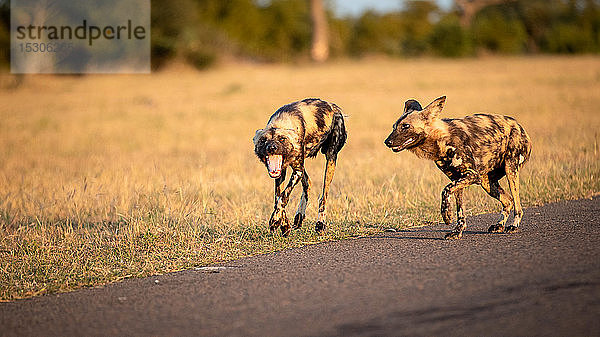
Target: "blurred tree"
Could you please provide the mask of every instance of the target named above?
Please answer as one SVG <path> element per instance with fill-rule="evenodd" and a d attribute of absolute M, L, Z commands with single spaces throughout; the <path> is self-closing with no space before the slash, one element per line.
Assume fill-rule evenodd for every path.
<path fill-rule="evenodd" d="M 175 5 L 169 0 L 151 0 L 151 38 L 152 68 L 156 70 L 175 58 L 184 60 L 200 69 L 212 65 L 216 60 L 219 47 L 219 33 L 210 29 L 200 20 L 198 4 L 193 0 L 178 0 Z"/>
<path fill-rule="evenodd" d="M 349 47 L 353 32 L 353 19 L 349 18 L 344 18 L 340 19 L 336 18 L 328 11 L 329 31 L 329 35 L 330 57 L 341 57 L 349 55 Z"/>
<path fill-rule="evenodd" d="M 276 0 L 256 2 L 252 0 L 231 0 L 227 1 L 215 0 L 196 0 L 200 6 L 201 19 L 215 29 L 223 31 L 233 50 L 240 56 L 265 61 L 290 61 L 303 56 L 307 56 L 311 41 L 311 25 L 309 9 L 306 0 Z"/>
<path fill-rule="evenodd" d="M 588 8 L 584 7 L 583 1 L 570 0 L 562 5 L 555 20 L 548 30 L 545 39 L 548 51 L 560 53 L 582 53 L 594 51 L 597 42 L 594 35 L 594 31 L 590 24 L 584 21 L 585 17 L 583 14 Z M 590 7 L 594 6 L 592 2 Z"/>
<path fill-rule="evenodd" d="M 585 6 L 582 11 L 580 21 L 586 31 L 589 31 L 594 46 L 592 52 L 600 52 L 600 1 L 596 0 L 585 0 Z"/>
<path fill-rule="evenodd" d="M 439 9 L 433 1 L 427 1 L 422 0 L 407 2 L 404 9 L 401 14 L 401 19 L 403 31 L 403 37 L 401 41 L 402 49 L 402 54 L 406 56 L 416 56 L 421 55 L 429 51 L 430 47 L 429 42 L 429 38 L 433 30 L 433 18 L 439 16 Z"/>
<path fill-rule="evenodd" d="M 596 52 L 600 50 L 600 13 L 598 0 L 519 0 L 516 4 L 517 13 L 526 30 L 528 37 L 528 48 L 529 52 L 569 53 Z"/>
<path fill-rule="evenodd" d="M 517 11 L 509 6 L 498 5 L 487 7 L 479 12 L 474 19 L 471 28 L 471 32 L 476 46 L 487 51 L 504 54 L 517 54 L 525 51 L 527 43 L 527 35 L 526 30 L 523 24 L 519 19 Z"/>
<path fill-rule="evenodd" d="M 552 0 L 531 0 L 527 1 L 517 1 L 517 10 L 527 32 L 528 38 L 528 50 L 531 52 L 538 52 L 541 48 L 546 49 L 544 40 L 548 30 L 554 20 L 556 20 L 556 15 L 560 10 L 558 1 Z"/>
<path fill-rule="evenodd" d="M 433 28 L 432 17 L 439 14 L 439 8 L 431 1 L 411 1 L 406 3 L 405 9 L 400 12 L 380 14 L 370 11 L 366 12 L 354 22 L 353 34 L 349 43 L 349 50 L 352 55 L 359 55 L 378 53 L 399 56 L 417 56 L 426 53 L 429 49 L 429 37 Z"/>
<path fill-rule="evenodd" d="M 266 8 L 265 15 L 269 18 L 268 25 L 269 28 L 261 39 L 261 43 L 260 50 L 269 50 L 268 56 L 270 60 L 279 61 L 290 61 L 307 57 L 311 45 L 312 31 L 310 15 L 309 9 L 305 0 L 273 0 L 270 6 Z"/>
<path fill-rule="evenodd" d="M 381 15 L 371 11 L 367 11 L 359 18 L 355 22 L 353 26 L 352 33 L 349 43 L 349 50 L 352 55 L 359 56 L 369 54 L 384 53 L 390 55 L 401 55 L 401 41 L 403 33 L 400 15 L 396 13 Z"/>
<path fill-rule="evenodd" d="M 322 0 L 310 0 L 310 4 L 312 27 L 312 36 L 311 57 L 314 61 L 321 62 L 325 61 L 329 56 L 329 33 L 326 15 Z"/>
<path fill-rule="evenodd" d="M 461 25 L 465 28 L 470 26 L 474 17 L 479 11 L 488 6 L 492 5 L 506 2 L 515 0 L 455 0 L 456 5 L 460 8 L 460 21 Z"/>
<path fill-rule="evenodd" d="M 450 57 L 458 57 L 470 55 L 473 53 L 473 43 L 470 35 L 468 31 L 462 28 L 459 18 L 453 13 L 442 18 L 434 27 L 429 40 L 432 49 L 437 56 Z"/>

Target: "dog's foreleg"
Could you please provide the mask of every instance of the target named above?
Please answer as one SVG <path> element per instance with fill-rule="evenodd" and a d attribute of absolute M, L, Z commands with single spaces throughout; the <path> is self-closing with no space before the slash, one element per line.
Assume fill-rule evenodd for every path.
<path fill-rule="evenodd" d="M 455 195 L 457 206 L 457 214 L 460 212 L 456 227 L 449 233 L 445 235 L 445 239 L 459 239 L 462 237 L 462 233 L 466 227 L 464 216 L 462 209 L 462 189 L 477 182 L 478 179 L 476 174 L 472 173 L 467 173 L 464 177 L 447 185 L 442 192 L 441 213 L 446 226 L 451 224 L 450 203 L 450 196 Z"/>
<path fill-rule="evenodd" d="M 462 231 L 466 228 L 466 224 L 465 219 L 463 208 L 463 193 L 464 189 L 459 189 L 454 193 L 456 204 L 457 223 L 456 226 L 455 231 L 460 231 L 462 234 Z"/>
<path fill-rule="evenodd" d="M 302 223 L 305 217 L 305 213 L 308 202 L 308 196 L 311 184 L 311 181 L 305 169 L 302 176 L 302 183 L 303 191 L 301 199 L 294 219 L 294 229 L 298 229 L 301 228 Z"/>
<path fill-rule="evenodd" d="M 302 171 L 294 170 L 286 187 L 280 194 L 275 203 L 274 210 L 269 221 L 269 226 L 272 232 L 276 228 L 280 226 L 283 235 L 286 236 L 290 233 L 290 228 L 285 211 L 285 208 L 289 200 L 289 196 L 296 185 L 300 180 L 302 176 Z"/>
<path fill-rule="evenodd" d="M 275 179 L 274 196 L 274 203 L 276 204 L 279 197 L 281 193 L 280 188 L 281 184 L 285 181 L 287 168 L 284 168 L 281 173 L 279 177 Z"/>
<path fill-rule="evenodd" d="M 319 201 L 318 217 L 317 222 L 314 229 L 318 232 L 322 232 L 325 228 L 326 212 L 326 201 L 329 191 L 330 185 L 332 181 L 334 175 L 336 164 L 336 158 L 332 157 L 327 159 L 326 168 L 325 167 L 323 190 L 322 195 Z"/>

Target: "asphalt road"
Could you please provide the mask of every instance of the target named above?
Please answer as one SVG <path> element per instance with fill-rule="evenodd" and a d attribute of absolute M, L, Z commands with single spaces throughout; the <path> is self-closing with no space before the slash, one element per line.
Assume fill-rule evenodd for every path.
<path fill-rule="evenodd" d="M 342 336 L 455 335 L 600 336 L 600 198 L 562 202 L 526 209 L 521 231 L 511 235 L 485 233 L 487 228 L 499 215 L 485 215 L 466 218 L 469 225 L 461 241 L 440 240 L 448 229 L 440 225 L 364 238 L 321 244 L 233 261 L 215 270 L 192 270 L 142 279 L 134 279 L 103 287 L 0 304 L 0 335 L 52 336 L 178 335 L 236 336 Z"/>

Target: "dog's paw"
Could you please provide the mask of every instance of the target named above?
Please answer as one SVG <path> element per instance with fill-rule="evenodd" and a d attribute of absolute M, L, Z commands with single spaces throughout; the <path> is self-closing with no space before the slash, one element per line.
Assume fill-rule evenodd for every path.
<path fill-rule="evenodd" d="M 269 227 L 271 231 L 273 231 L 278 227 L 282 226 L 286 226 L 288 221 L 286 215 L 285 210 L 281 210 L 280 212 L 274 211 L 270 218 L 269 223 Z"/>
<path fill-rule="evenodd" d="M 462 236 L 462 232 L 457 231 L 453 231 L 449 233 L 447 233 L 444 237 L 444 239 L 449 240 L 456 240 L 461 238 Z"/>
<path fill-rule="evenodd" d="M 279 219 L 278 219 L 273 215 L 272 215 L 269 220 L 269 228 L 272 233 L 279 225 L 280 221 Z"/>
<path fill-rule="evenodd" d="M 281 224 L 280 230 L 281 228 L 281 235 L 284 237 L 288 237 L 291 232 L 291 228 L 287 223 L 282 225 Z"/>
<path fill-rule="evenodd" d="M 488 232 L 491 233 L 502 233 L 505 231 L 505 227 L 503 225 L 499 224 L 494 224 L 496 225 L 493 225 L 488 228 Z"/>
<path fill-rule="evenodd" d="M 519 229 L 518 227 L 513 225 L 510 225 L 506 227 L 505 232 L 506 233 L 513 233 L 518 231 Z"/>
<path fill-rule="evenodd" d="M 305 216 L 303 214 L 299 213 L 295 215 L 293 228 L 296 229 L 300 229 Z"/>
<path fill-rule="evenodd" d="M 315 225 L 315 231 L 318 233 L 322 233 L 325 229 L 325 223 L 321 221 L 317 221 Z"/>

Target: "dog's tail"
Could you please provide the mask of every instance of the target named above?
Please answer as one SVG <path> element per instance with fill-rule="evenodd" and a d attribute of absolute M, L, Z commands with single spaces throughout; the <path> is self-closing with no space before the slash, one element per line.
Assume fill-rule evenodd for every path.
<path fill-rule="evenodd" d="M 523 138 L 521 146 L 521 152 L 522 154 L 519 161 L 518 167 L 520 168 L 527 162 L 531 155 L 532 149 L 531 141 L 530 137 L 521 126 L 521 130 L 523 137 Z"/>
<path fill-rule="evenodd" d="M 321 148 L 321 152 L 325 154 L 326 158 L 336 158 L 338 153 L 342 148 L 345 144 L 347 139 L 347 133 L 345 128 L 344 119 L 341 108 L 334 104 L 332 105 L 334 112 L 331 128 L 329 134 L 327 138 L 324 142 Z"/>
<path fill-rule="evenodd" d="M 517 123 L 513 128 L 510 134 L 509 139 L 508 146 L 507 150 L 511 153 L 514 158 L 517 158 L 517 168 L 520 169 L 528 160 L 530 158 L 532 149 L 530 137 L 521 125 Z"/>

